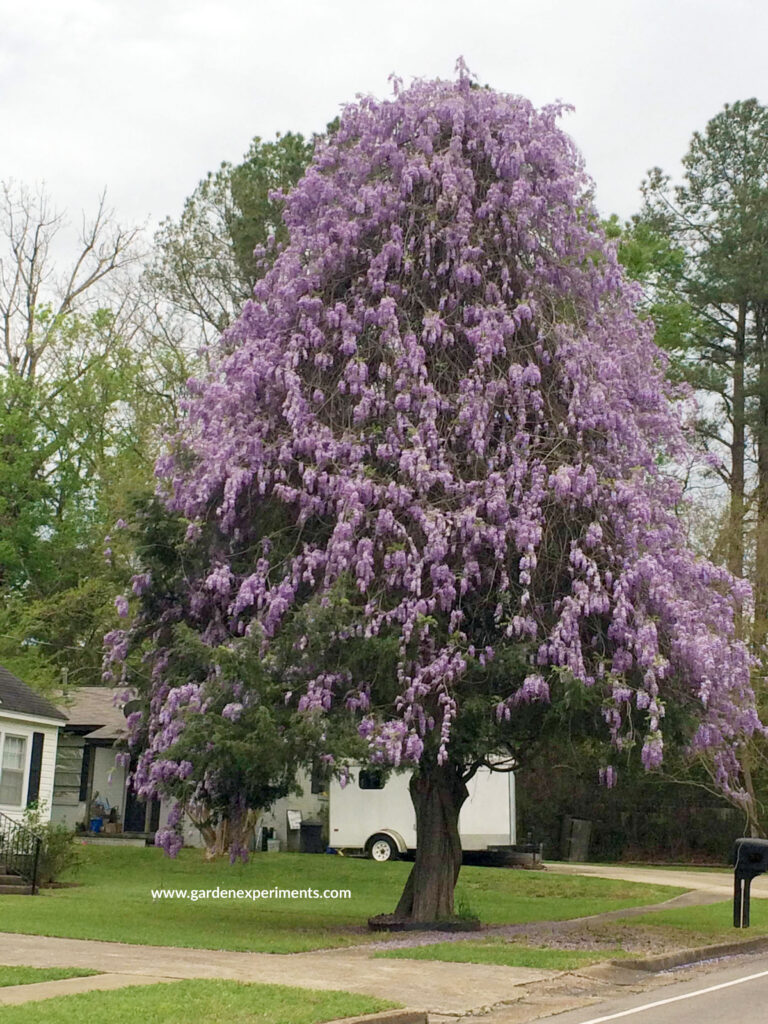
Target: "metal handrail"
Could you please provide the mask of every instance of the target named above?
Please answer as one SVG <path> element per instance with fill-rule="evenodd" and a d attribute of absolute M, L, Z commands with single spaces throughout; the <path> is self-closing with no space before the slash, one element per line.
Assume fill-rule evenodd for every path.
<path fill-rule="evenodd" d="M 42 838 L 30 829 L 4 814 L 0 811 L 0 864 L 4 863 L 7 871 L 17 874 L 30 884 L 34 895 L 38 890 L 38 875 Z"/>

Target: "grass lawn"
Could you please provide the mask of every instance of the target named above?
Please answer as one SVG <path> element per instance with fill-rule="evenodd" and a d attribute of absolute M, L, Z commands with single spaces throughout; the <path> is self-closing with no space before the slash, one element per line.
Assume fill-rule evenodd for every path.
<path fill-rule="evenodd" d="M 22 966 L 0 966 L 0 987 L 4 987 L 67 979 L 65 978 L 92 976 L 100 973 L 100 972 L 83 968 L 38 968 Z"/>
<path fill-rule="evenodd" d="M 397 1004 L 364 996 L 332 991 L 323 992 L 281 986 L 250 984 L 228 981 L 194 980 L 71 995 L 2 1008 L 0 1016 L 4 1024 L 80 1024 L 84 1021 L 107 1021 L 111 1024 L 135 1024 L 139 1021 L 163 1024 L 311 1024 L 391 1008 Z"/>
<path fill-rule="evenodd" d="M 632 917 L 631 920 L 619 919 L 616 924 L 630 924 L 634 927 L 645 927 L 661 930 L 684 945 L 715 944 L 756 938 L 768 934 L 768 899 L 754 897 L 750 904 L 750 927 L 746 929 L 735 929 L 732 924 L 733 916 L 732 901 L 727 901 L 707 905 L 657 911 Z"/>
<path fill-rule="evenodd" d="M 205 863 L 200 850 L 184 850 L 172 861 L 156 848 L 84 846 L 78 887 L 42 891 L 38 897 L 0 896 L 0 931 L 160 945 L 284 953 L 357 944 L 376 937 L 366 930 L 367 917 L 393 910 L 411 866 L 406 862 L 383 863 L 324 855 L 258 854 L 247 864 Z M 515 870 L 464 866 L 457 889 L 457 908 L 490 924 L 523 923 L 545 920 L 560 920 L 662 901 L 684 891 L 676 888 L 594 878 Z M 351 899 L 251 899 L 219 900 L 152 899 L 150 889 L 214 889 L 218 886 L 233 889 L 350 889 Z"/>
<path fill-rule="evenodd" d="M 609 949 L 588 951 L 534 947 L 498 939 L 489 940 L 448 942 L 426 946 L 396 949 L 375 953 L 374 957 L 406 959 L 435 960 L 464 963 L 479 963 L 513 967 L 523 967 L 553 970 L 571 970 L 607 959 L 612 959 L 628 955 L 620 949 Z"/>

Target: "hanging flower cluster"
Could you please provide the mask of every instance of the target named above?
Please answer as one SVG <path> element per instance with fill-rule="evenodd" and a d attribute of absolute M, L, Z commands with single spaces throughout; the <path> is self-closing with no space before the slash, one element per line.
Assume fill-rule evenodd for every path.
<path fill-rule="evenodd" d="M 284 201 L 290 240 L 265 273 L 238 321 L 223 334 L 215 369 L 207 380 L 192 381 L 183 424 L 156 468 L 167 507 L 190 520 L 189 543 L 210 543 L 209 567 L 189 582 L 184 612 L 211 645 L 230 644 L 257 629 L 266 656 L 293 614 L 311 600 L 326 600 L 343 581 L 357 594 L 346 637 L 399 637 L 398 695 L 386 712 L 369 713 L 368 680 L 315 664 L 298 643 L 289 700 L 322 715 L 338 706 L 357 709 L 374 758 L 396 765 L 421 758 L 430 742 L 440 763 L 448 757 L 468 678 L 511 645 L 526 645 L 529 666 L 488 703 L 488 720 L 511 729 L 521 705 L 550 700 L 551 673 L 563 673 L 606 694 L 604 715 L 613 742 L 620 746 L 641 721 L 642 761 L 653 768 L 662 758 L 665 701 L 685 701 L 701 721 L 695 744 L 716 749 L 722 786 L 736 786 L 735 741 L 759 727 L 750 686 L 750 657 L 734 636 L 734 611 L 747 595 L 742 583 L 688 551 L 675 513 L 681 492 L 668 467 L 688 450 L 650 325 L 636 315 L 637 291 L 626 281 L 590 203 L 591 184 L 571 140 L 556 124 L 562 108 L 535 109 L 524 99 L 476 87 L 462 67 L 457 81 L 420 81 L 384 102 L 365 97 L 344 110 L 337 132 L 319 147 L 305 177 Z M 172 720 L 160 669 L 150 731 L 156 748 Z M 113 635 L 112 657 L 119 662 L 125 638 Z M 135 578 L 133 592 L 151 591 L 151 579 Z M 232 702 L 223 713 L 236 719 L 240 705 Z"/>

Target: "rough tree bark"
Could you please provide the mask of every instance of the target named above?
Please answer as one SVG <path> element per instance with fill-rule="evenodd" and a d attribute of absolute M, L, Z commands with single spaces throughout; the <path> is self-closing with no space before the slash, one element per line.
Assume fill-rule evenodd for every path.
<path fill-rule="evenodd" d="M 731 466 L 728 553 L 728 570 L 738 577 L 743 576 L 744 564 L 744 519 L 745 497 L 745 433 L 746 421 L 745 398 L 745 347 L 746 325 L 746 302 L 739 303 L 737 326 L 734 342 L 734 359 L 732 379 L 732 410 L 733 432 L 731 447 Z"/>
<path fill-rule="evenodd" d="M 728 569 L 735 576 L 741 578 L 744 574 L 745 487 L 746 427 L 745 378 L 746 301 L 741 301 L 739 305 L 736 334 L 734 340 L 734 358 L 732 380 L 732 427 L 728 550 Z M 737 635 L 741 636 L 743 632 L 743 618 L 740 608 L 736 614 Z"/>
<path fill-rule="evenodd" d="M 463 766 L 449 762 L 442 766 L 424 763 L 411 779 L 410 790 L 416 814 L 417 848 L 414 864 L 395 912 L 396 918 L 420 922 L 429 922 L 448 919 L 454 917 L 454 890 L 462 862 L 462 851 L 458 825 L 459 813 L 468 794 Z"/>
<path fill-rule="evenodd" d="M 248 848 L 253 835 L 258 813 L 249 811 L 238 823 L 234 823 L 228 818 L 223 819 L 217 823 L 195 817 L 193 812 L 188 811 L 190 819 L 200 832 L 205 844 L 204 859 L 208 861 L 230 855 L 230 850 L 233 845 L 239 848 Z"/>
<path fill-rule="evenodd" d="M 748 798 L 744 806 L 749 834 L 753 838 L 765 838 L 765 830 L 760 821 L 760 808 L 756 797 L 751 770 L 750 757 L 751 752 L 748 746 L 739 751 L 739 757 L 741 762 L 744 785 Z"/>

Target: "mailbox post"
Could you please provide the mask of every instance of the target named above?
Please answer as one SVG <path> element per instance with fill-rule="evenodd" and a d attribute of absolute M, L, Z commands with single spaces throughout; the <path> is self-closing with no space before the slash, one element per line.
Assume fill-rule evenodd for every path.
<path fill-rule="evenodd" d="M 768 840 L 748 838 L 736 839 L 734 851 L 735 870 L 734 875 L 734 927 L 739 928 L 750 927 L 750 889 L 752 880 L 758 875 L 768 870 Z"/>

